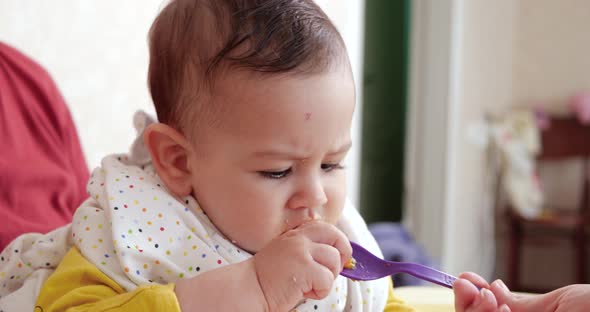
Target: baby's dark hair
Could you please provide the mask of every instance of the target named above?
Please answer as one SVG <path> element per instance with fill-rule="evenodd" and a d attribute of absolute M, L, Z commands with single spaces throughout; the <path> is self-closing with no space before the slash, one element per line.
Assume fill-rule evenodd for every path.
<path fill-rule="evenodd" d="M 215 109 L 203 104 L 209 96 L 217 78 L 229 70 L 244 70 L 264 76 L 283 74 L 308 75 L 324 72 L 339 64 L 347 61 L 344 43 L 338 31 L 322 10 L 311 0 L 172 0 L 159 14 L 150 29 L 150 60 L 148 77 L 151 94 L 159 120 L 182 131 L 189 119 Z"/>

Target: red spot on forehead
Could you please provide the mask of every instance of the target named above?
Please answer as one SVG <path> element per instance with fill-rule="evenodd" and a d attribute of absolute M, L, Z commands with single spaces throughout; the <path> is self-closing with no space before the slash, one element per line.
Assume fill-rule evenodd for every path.
<path fill-rule="evenodd" d="M 304 114 L 305 118 L 305 120 L 310 120 L 311 116 L 311 113 L 308 112 Z"/>

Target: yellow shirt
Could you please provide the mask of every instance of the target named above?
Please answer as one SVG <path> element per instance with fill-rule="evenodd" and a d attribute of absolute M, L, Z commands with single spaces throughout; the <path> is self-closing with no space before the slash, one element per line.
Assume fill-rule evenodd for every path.
<path fill-rule="evenodd" d="M 67 312 L 90 311 L 96 312 L 103 311 L 153 311 L 180 312 L 180 307 L 174 291 L 174 284 L 140 286 L 132 292 L 128 292 L 84 258 L 76 248 L 72 248 L 66 255 L 56 270 L 47 280 L 44 284 L 37 299 L 35 312 L 69 311 Z M 410 312 L 414 310 L 393 294 L 393 286 L 390 282 L 389 294 L 385 312 Z"/>

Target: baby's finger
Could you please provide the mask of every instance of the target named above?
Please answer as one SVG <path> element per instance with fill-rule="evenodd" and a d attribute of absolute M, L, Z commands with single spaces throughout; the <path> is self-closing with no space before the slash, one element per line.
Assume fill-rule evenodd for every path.
<path fill-rule="evenodd" d="M 316 244 L 311 248 L 310 252 L 314 260 L 321 265 L 329 269 L 333 274 L 335 279 L 339 274 L 343 265 L 341 261 L 341 257 L 339 251 L 334 247 L 323 244 Z"/>
<path fill-rule="evenodd" d="M 317 265 L 314 269 L 308 270 L 306 280 L 308 283 L 307 287 L 303 289 L 305 298 L 314 299 L 316 300 L 325 298 L 329 294 L 331 290 L 333 285 L 334 279 L 333 273 L 325 266 Z"/>
<path fill-rule="evenodd" d="M 352 248 L 348 239 L 342 231 L 330 224 L 320 221 L 310 221 L 300 226 L 299 228 L 311 241 L 332 246 L 340 252 L 341 263 L 344 263 L 352 257 Z"/>

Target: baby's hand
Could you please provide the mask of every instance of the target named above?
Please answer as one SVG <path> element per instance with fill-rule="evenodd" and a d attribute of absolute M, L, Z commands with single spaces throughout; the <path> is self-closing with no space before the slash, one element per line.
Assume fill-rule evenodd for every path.
<path fill-rule="evenodd" d="M 272 241 L 254 256 L 255 267 L 259 282 L 270 311 L 286 311 L 294 307 L 304 298 L 321 299 L 328 295 L 335 279 L 341 271 L 344 264 L 352 255 L 352 250 L 349 242 L 345 235 L 333 225 L 319 221 L 311 221 L 285 233 Z"/>
<path fill-rule="evenodd" d="M 468 272 L 466 273 L 462 273 L 453 285 L 453 289 L 455 296 L 455 311 L 460 312 L 510 312 L 510 308 L 505 304 L 498 306 L 498 302 L 493 292 L 489 290 L 490 286 L 483 278 L 474 273 Z M 478 291 L 477 287 L 482 289 Z"/>

